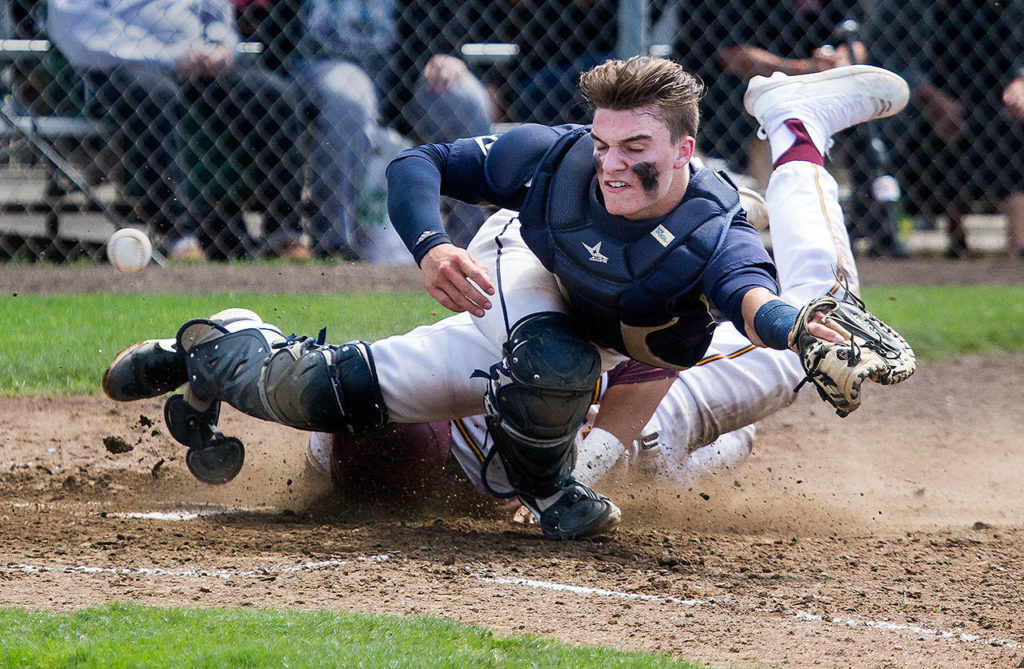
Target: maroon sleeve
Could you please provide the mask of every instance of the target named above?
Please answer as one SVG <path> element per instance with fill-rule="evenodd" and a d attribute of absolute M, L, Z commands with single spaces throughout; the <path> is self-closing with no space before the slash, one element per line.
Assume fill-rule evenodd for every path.
<path fill-rule="evenodd" d="M 607 386 L 624 385 L 634 384 L 670 378 L 674 378 L 678 374 L 678 370 L 673 370 L 654 367 L 632 360 L 627 360 L 619 364 L 608 372 Z"/>

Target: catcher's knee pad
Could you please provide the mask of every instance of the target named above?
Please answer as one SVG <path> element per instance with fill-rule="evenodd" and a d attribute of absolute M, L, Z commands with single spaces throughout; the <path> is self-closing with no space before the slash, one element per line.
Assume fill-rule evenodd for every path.
<path fill-rule="evenodd" d="M 552 312 L 529 316 L 514 327 L 503 348 L 504 358 L 491 368 L 490 383 L 485 398 L 488 428 L 511 485 L 520 492 L 537 497 L 545 497 L 557 492 L 562 481 L 571 474 L 575 461 L 574 438 L 589 409 L 600 372 L 600 357 L 595 347 L 575 333 L 568 315 Z"/>
<path fill-rule="evenodd" d="M 383 425 L 388 419 L 369 348 L 360 341 L 338 346 L 327 346 L 321 340 L 286 338 L 276 329 L 261 322 L 252 322 L 250 327 L 232 332 L 220 322 L 204 319 L 188 322 L 179 330 L 178 343 L 185 354 L 190 386 L 196 397 L 202 400 L 223 400 L 244 413 L 300 429 L 330 432 Z"/>
<path fill-rule="evenodd" d="M 299 429 L 328 432 L 336 432 L 383 426 L 389 419 L 369 347 L 365 342 L 356 341 L 338 346 L 327 346 L 307 338 L 282 348 L 270 358 L 261 377 L 260 389 L 267 406 L 276 421 Z"/>

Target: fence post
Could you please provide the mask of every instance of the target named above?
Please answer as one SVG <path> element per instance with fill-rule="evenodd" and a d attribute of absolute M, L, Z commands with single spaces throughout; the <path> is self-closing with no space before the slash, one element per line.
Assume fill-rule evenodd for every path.
<path fill-rule="evenodd" d="M 617 56 L 624 59 L 634 55 L 647 54 L 649 49 L 649 17 L 650 11 L 649 0 L 621 0 L 617 9 L 618 32 L 616 47 Z"/>

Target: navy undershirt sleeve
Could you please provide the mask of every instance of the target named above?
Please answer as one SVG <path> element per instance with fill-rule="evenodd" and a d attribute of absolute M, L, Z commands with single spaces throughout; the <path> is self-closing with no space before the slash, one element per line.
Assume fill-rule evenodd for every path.
<path fill-rule="evenodd" d="M 544 126 L 538 126 L 529 133 L 510 131 L 506 136 L 466 138 L 451 143 L 421 145 L 401 152 L 388 166 L 388 212 L 392 224 L 418 264 L 428 250 L 440 244 L 449 242 L 440 214 L 441 195 L 473 204 L 488 204 L 518 210 L 526 193 L 525 183 L 553 138 L 540 129 Z M 520 181 L 503 187 L 493 182 L 487 168 L 488 154 L 493 148 L 501 156 L 502 172 L 525 175 Z M 538 133 L 542 133 L 543 141 L 526 141 Z"/>
<path fill-rule="evenodd" d="M 440 213 L 441 189 L 441 176 L 448 150 L 448 145 L 423 145 L 404 151 L 389 164 L 386 172 L 388 183 L 388 213 L 392 224 L 418 264 L 429 249 L 442 243 L 450 243 Z"/>

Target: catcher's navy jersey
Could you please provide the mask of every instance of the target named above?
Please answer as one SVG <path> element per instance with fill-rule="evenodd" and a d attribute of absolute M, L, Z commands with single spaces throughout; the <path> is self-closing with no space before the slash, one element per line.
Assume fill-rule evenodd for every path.
<path fill-rule="evenodd" d="M 548 270 L 553 272 L 590 339 L 636 359 L 659 366 L 686 367 L 701 359 L 715 325 L 709 313 L 709 301 L 722 310 L 742 330 L 741 298 L 751 287 L 760 286 L 776 292 L 772 265 L 756 231 L 746 222 L 735 191 L 709 170 L 693 170 L 686 196 L 674 212 L 657 219 L 636 222 L 607 213 L 599 199 L 590 134 L 585 126 L 546 127 L 526 124 L 499 137 L 465 138 L 450 144 L 421 146 L 402 153 L 389 168 L 389 204 L 391 220 L 418 260 L 433 246 L 447 241 L 439 215 L 439 193 L 470 202 L 487 202 L 520 212 L 523 239 Z"/>

